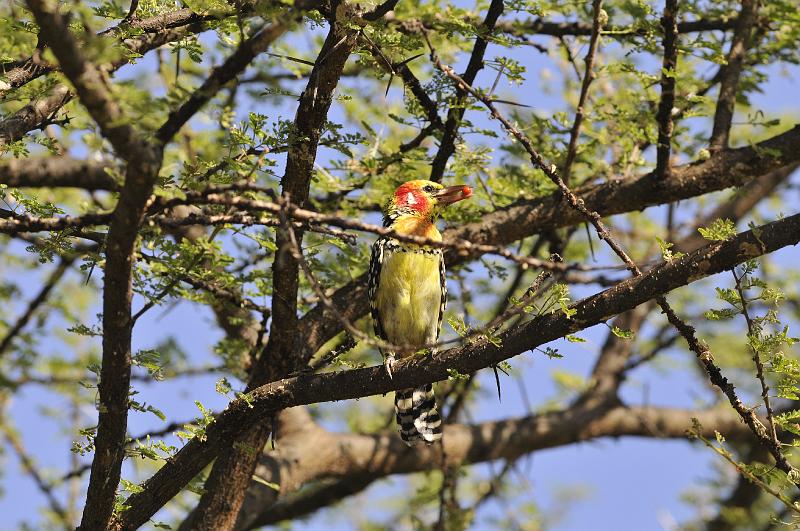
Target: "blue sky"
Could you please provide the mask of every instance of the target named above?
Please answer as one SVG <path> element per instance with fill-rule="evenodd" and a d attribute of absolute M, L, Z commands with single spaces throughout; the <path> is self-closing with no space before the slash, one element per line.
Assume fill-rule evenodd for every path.
<path fill-rule="evenodd" d="M 679 499 L 689 486 L 702 486 L 716 460 L 708 451 L 683 441 L 625 439 L 593 441 L 535 453 L 527 470 L 528 488 L 523 495 L 536 502 L 545 513 L 558 505 L 561 491 L 588 485 L 588 496 L 570 506 L 565 517 L 550 528 L 560 530 L 670 530 L 670 522 L 682 522 L 694 516 L 696 510 Z M 183 301 L 165 312 L 165 306 L 150 311 L 137 326 L 134 337 L 134 349 L 151 347 L 172 334 L 195 365 L 216 363 L 210 349 L 221 335 L 209 310 Z M 46 407 L 68 414 L 65 400 L 40 386 L 30 385 L 18 392 L 8 410 L 19 428 L 26 446 L 42 468 L 57 471 L 66 469 L 73 434 L 66 433 L 53 422 L 41 422 L 40 411 Z M 556 392 L 551 375 L 556 369 L 587 375 L 608 328 L 599 325 L 581 334 L 587 343 L 555 342 L 565 356 L 562 360 L 550 360 L 541 355 L 527 353 L 510 361 L 520 370 L 534 408 L 550 399 Z M 198 414 L 193 401 L 198 397 L 208 409 L 222 410 L 227 400 L 214 391 L 216 375 L 180 379 L 169 384 L 149 385 L 136 384 L 140 399 L 157 406 L 171 419 L 190 419 Z M 647 367 L 633 373 L 634 384 L 628 384 L 624 398 L 631 402 L 688 406 L 696 405 L 697 395 L 710 398 L 706 390 L 694 389 L 698 382 L 677 371 L 660 371 Z M 37 522 L 33 512 L 45 502 L 12 454 L 6 453 L 3 464 L 0 530 L 18 528 L 20 521 Z M 777 65 L 769 68 L 770 78 L 763 93 L 752 96 L 753 107 L 775 116 L 797 115 L 796 95 L 800 89 L 800 73 L 796 66 Z M 529 48 L 517 51 L 528 70 L 528 83 L 507 93 L 521 100 L 530 90 L 535 96 L 537 114 L 544 115 L 566 108 L 556 79 L 551 94 L 541 92 L 543 70 L 558 76 L 549 58 Z M 516 385 L 505 376 L 502 404 L 493 396 L 494 376 L 485 370 L 480 382 L 490 393 L 472 412 L 476 421 L 526 414 L 526 408 Z M 290 118 L 294 113 L 292 98 L 273 98 L 253 103 L 253 110 Z M 160 427 L 161 423 L 153 414 L 130 413 L 130 434 L 136 434 Z M 349 508 L 363 508 L 374 496 L 383 497 L 395 489 L 387 482 L 381 482 L 350 502 Z M 19 298 L 19 309 L 40 288 L 41 274 L 26 274 L 23 296 Z M 790 248 L 775 254 L 774 261 L 784 264 L 796 263 L 800 256 L 798 249 Z M 325 511 L 297 529 L 328 528 L 330 515 Z M 152 59 L 121 71 L 121 77 L 136 76 L 140 71 L 153 71 Z M 680 349 L 672 349 L 664 355 L 677 364 L 686 364 L 689 356 Z M 475 84 L 487 85 L 492 83 L 495 71 L 485 70 Z M 397 82 L 388 97 L 389 103 L 397 102 L 402 93 Z M 473 113 L 478 124 L 497 129 L 499 125 Z M 54 330 L 68 325 L 54 318 L 46 324 Z M 130 461 L 125 465 L 124 476 L 133 479 L 135 471 Z M 43 342 L 44 350 L 64 347 L 62 342 Z M 505 509 L 491 503 L 482 517 Z M 334 527 L 348 529 L 351 524 L 338 518 Z M 333 106 L 332 120 L 342 119 L 342 111 Z M 93 419 L 96 413 L 88 407 L 83 413 L 86 419 Z M 491 45 L 486 57 L 504 53 Z M 591 293 L 586 289 L 573 291 L 574 298 Z M 608 255 L 600 253 L 600 263 L 611 263 Z M 320 163 L 332 155 L 321 150 Z M 82 281 L 75 273 L 70 273 L 72 282 Z M 347 404 L 325 406 L 336 410 Z M 142 306 L 138 299 L 133 308 Z"/>

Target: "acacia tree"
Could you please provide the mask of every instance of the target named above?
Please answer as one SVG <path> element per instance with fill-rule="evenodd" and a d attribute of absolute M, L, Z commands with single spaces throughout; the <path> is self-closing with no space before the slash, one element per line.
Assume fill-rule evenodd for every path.
<path fill-rule="evenodd" d="M 705 443 L 736 476 L 721 474 L 712 508 L 689 525 L 713 529 L 752 528 L 796 518 L 799 476 L 792 450 L 798 415 L 794 410 L 800 370 L 787 325 L 797 316 L 795 263 L 769 254 L 800 241 L 800 215 L 786 194 L 800 160 L 800 126 L 751 106 L 750 96 L 775 87 L 776 65 L 797 74 L 799 19 L 792 0 L 701 2 L 502 2 L 467 4 L 387 1 L 375 6 L 334 1 L 252 2 L 134 0 L 125 11 L 118 3 L 29 1 L 4 5 L 0 86 L 2 298 L 0 331 L 5 441 L 43 494 L 45 525 L 85 529 L 134 529 L 160 520 L 180 529 L 250 529 L 303 517 L 360 493 L 385 477 L 416 473 L 421 480 L 379 521 L 447 529 L 478 525 L 487 500 L 521 498 L 509 490 L 519 460 L 536 451 L 604 437 L 672 438 Z M 445 213 L 444 244 L 451 294 L 443 343 L 437 350 L 401 361 L 390 378 L 379 364 L 367 314 L 366 265 L 382 202 L 397 185 L 412 178 L 471 184 L 477 192 L 469 204 Z M 511 378 L 526 382 L 532 356 L 567 360 L 584 334 L 606 334 L 589 374 L 560 375 L 561 393 L 524 416 L 469 423 L 469 411 L 505 392 Z M 17 430 L 33 419 L 14 416 L 14 400 L 32 386 L 47 388 L 75 414 L 37 418 L 66 428 L 74 455 L 61 477 L 43 472 Z M 407 449 L 391 427 L 386 392 L 437 381 L 445 425 L 443 445 Z M 668 368 L 708 394 L 698 407 L 655 406 L 623 400 L 627 380 L 667 356 L 689 362 Z M 142 324 L 184 299 L 183 307 L 209 309 L 224 337 L 207 353 L 185 352 L 180 345 L 192 331 Z M 211 373 L 228 405 L 212 412 L 200 391 L 181 399 L 200 408 L 198 419 L 167 418 L 156 392 Z M 161 423 L 148 434 L 130 433 L 129 419 L 155 412 Z M 547 517 L 511 511 L 534 527 Z M 499 461 L 491 473 L 469 467 Z M 510 514 L 495 525 L 519 526 Z"/>

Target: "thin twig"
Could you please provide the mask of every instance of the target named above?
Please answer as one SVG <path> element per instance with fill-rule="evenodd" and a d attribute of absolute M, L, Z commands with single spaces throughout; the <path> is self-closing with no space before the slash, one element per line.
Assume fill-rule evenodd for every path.
<path fill-rule="evenodd" d="M 248 39 L 241 43 L 235 52 L 220 66 L 212 70 L 211 74 L 180 107 L 170 113 L 168 118 L 158 130 L 155 136 L 163 143 L 167 143 L 181 128 L 192 117 L 228 82 L 245 70 L 255 57 L 266 50 L 273 42 L 287 31 L 291 20 L 298 15 L 294 10 L 287 10 L 272 23 L 263 26 Z"/>
<path fill-rule="evenodd" d="M 69 517 L 67 512 L 56 496 L 54 490 L 54 486 L 45 480 L 37 468 L 33 460 L 28 454 L 22 442 L 12 428 L 5 424 L 0 427 L 2 430 L 6 440 L 17 455 L 22 467 L 33 480 L 40 491 L 47 499 L 51 510 L 57 515 L 63 526 L 68 531 L 75 528 Z"/>
<path fill-rule="evenodd" d="M 774 445 L 780 447 L 781 444 L 777 436 L 774 420 L 774 413 L 770 404 L 769 391 L 769 387 L 765 381 L 763 364 L 758 349 L 754 346 L 752 341 L 758 334 L 755 324 L 749 313 L 747 300 L 744 293 L 744 288 L 742 285 L 742 277 L 739 277 L 733 269 L 731 272 L 735 281 L 735 287 L 740 299 L 741 307 L 741 312 L 747 324 L 749 344 L 753 355 L 753 359 L 756 369 L 756 374 L 761 386 L 761 395 L 765 405 L 766 415 L 770 430 L 770 435 Z"/>
<path fill-rule="evenodd" d="M 76 257 L 72 256 L 65 256 L 61 260 L 40 291 L 29 303 L 25 311 L 17 320 L 0 342 L 0 358 L 3 356 L 13 340 L 22 330 L 28 323 L 36 311 L 46 300 L 51 292 L 61 279 Z"/>
<path fill-rule="evenodd" d="M 748 48 L 751 44 L 752 29 L 757 20 L 757 15 L 759 0 L 742 0 L 742 6 L 739 17 L 737 19 L 731 46 L 727 56 L 725 68 L 721 72 L 720 89 L 714 116 L 712 133 L 708 144 L 712 150 L 720 150 L 728 147 L 728 143 L 740 78 Z"/>
<path fill-rule="evenodd" d="M 388 236 L 404 242 L 427 246 L 434 248 L 450 249 L 464 256 L 476 254 L 495 254 L 521 264 L 526 264 L 531 267 L 552 270 L 582 269 L 580 266 L 572 266 L 518 255 L 509 251 L 503 247 L 484 244 L 475 244 L 466 240 L 455 239 L 444 242 L 440 242 L 419 236 L 398 234 L 391 229 L 377 225 L 332 215 L 324 214 L 301 208 L 290 202 L 286 202 L 285 210 L 288 217 L 299 221 L 333 225 L 342 228 L 368 232 L 381 236 Z M 247 210 L 256 211 L 263 211 L 279 214 L 282 208 L 280 203 L 266 201 L 252 200 L 240 197 L 221 194 L 210 194 L 204 197 L 197 197 L 196 202 L 234 206 Z M 187 193 L 187 201 L 191 203 L 195 202 L 195 197 Z"/>
<path fill-rule="evenodd" d="M 585 68 L 579 99 L 576 109 L 574 122 L 570 132 L 570 138 L 566 157 L 563 169 L 562 176 L 565 183 L 569 182 L 572 166 L 577 153 L 577 145 L 580 132 L 585 113 L 585 108 L 590 84 L 596 76 L 593 70 L 594 62 L 598 47 L 600 34 L 607 15 L 602 8 L 603 0 L 593 0 L 593 21 L 589 47 L 584 60 Z"/>
<path fill-rule="evenodd" d="M 737 472 L 744 476 L 757 485 L 762 489 L 783 503 L 792 513 L 800 514 L 800 508 L 789 499 L 754 474 L 746 467 L 734 460 L 731 456 L 730 452 L 725 449 L 715 445 L 705 437 L 699 434 L 699 430 L 690 431 L 690 436 L 696 437 L 736 468 Z"/>

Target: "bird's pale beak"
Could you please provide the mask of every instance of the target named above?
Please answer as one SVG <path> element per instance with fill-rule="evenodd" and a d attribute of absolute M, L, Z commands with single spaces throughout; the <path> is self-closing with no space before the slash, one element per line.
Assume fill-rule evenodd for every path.
<path fill-rule="evenodd" d="M 440 204 L 447 205 L 466 199 L 472 196 L 472 189 L 466 185 L 457 185 L 443 188 L 436 193 L 435 196 L 437 200 Z"/>

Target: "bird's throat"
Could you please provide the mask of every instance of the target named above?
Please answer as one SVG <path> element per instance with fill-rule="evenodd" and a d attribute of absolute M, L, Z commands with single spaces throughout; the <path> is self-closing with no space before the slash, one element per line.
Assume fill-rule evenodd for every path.
<path fill-rule="evenodd" d="M 390 227 L 399 234 L 418 236 L 432 239 L 437 241 L 441 241 L 441 234 L 430 218 L 414 216 L 403 216 L 395 221 Z"/>

